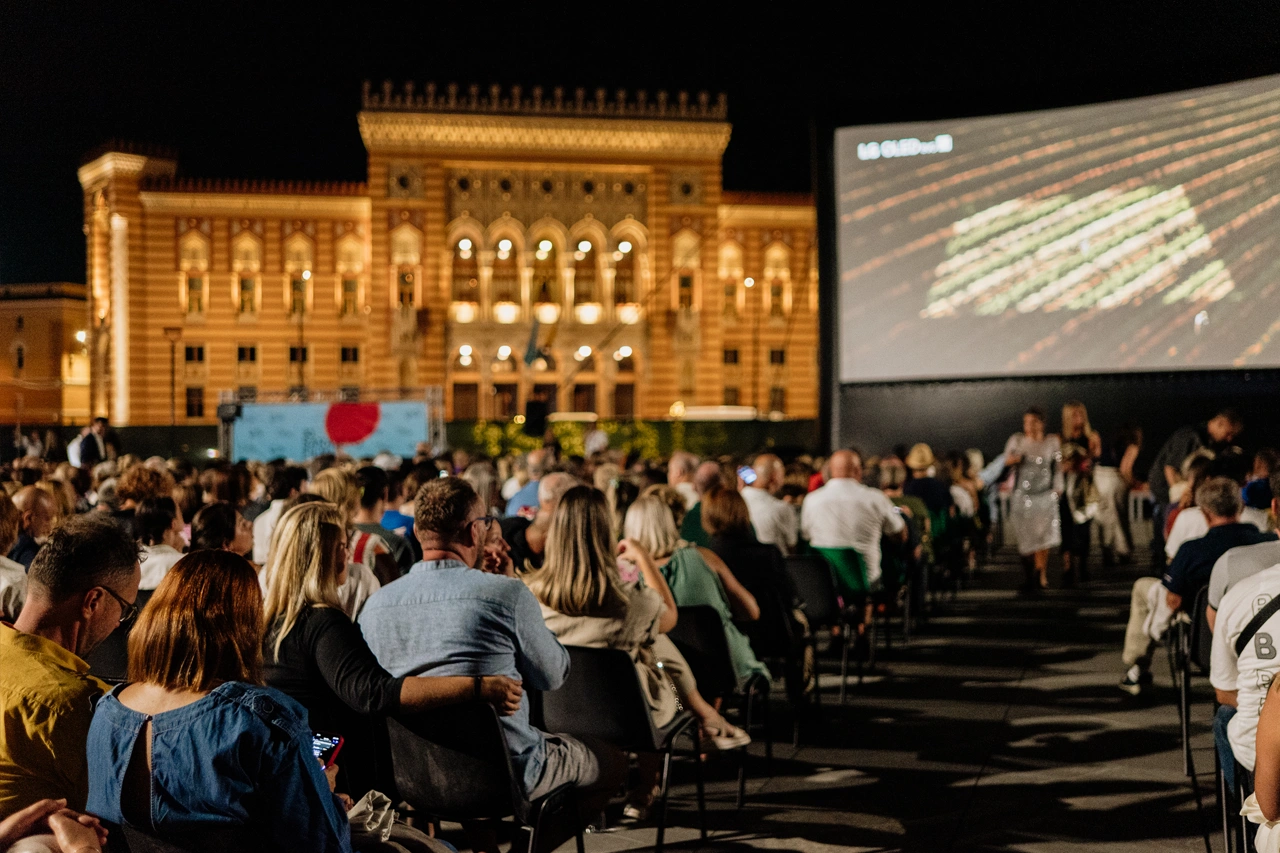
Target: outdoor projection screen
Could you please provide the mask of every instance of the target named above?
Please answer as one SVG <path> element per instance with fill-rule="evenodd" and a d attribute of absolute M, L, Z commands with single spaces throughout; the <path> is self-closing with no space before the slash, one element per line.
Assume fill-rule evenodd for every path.
<path fill-rule="evenodd" d="M 1280 76 L 1190 91 L 1083 107 L 984 118 L 839 128 L 835 135 L 839 288 L 839 382 L 1280 366 Z"/>

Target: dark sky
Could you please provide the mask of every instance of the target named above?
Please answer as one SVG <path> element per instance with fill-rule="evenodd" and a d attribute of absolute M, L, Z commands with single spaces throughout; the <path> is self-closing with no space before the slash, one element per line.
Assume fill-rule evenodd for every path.
<path fill-rule="evenodd" d="M 383 79 L 533 86 L 727 91 L 734 134 L 725 159 L 725 187 L 737 190 L 809 190 L 810 122 L 871 123 L 1040 108 L 1161 92 L 1280 72 L 1280 7 L 1270 2 L 963 4 L 932 3 L 632 4 L 612 13 L 609 4 L 477 4 L 287 4 L 266 2 L 58 3 L 0 0 L 0 282 L 84 279 L 81 201 L 75 171 L 86 151 L 113 137 L 175 147 L 181 175 L 363 180 L 366 161 L 356 125 L 362 81 Z M 979 17 L 958 7 L 984 7 Z"/>

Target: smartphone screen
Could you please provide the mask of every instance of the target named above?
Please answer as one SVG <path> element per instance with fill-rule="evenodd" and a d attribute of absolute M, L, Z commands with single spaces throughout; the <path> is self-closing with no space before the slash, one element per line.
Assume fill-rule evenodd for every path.
<path fill-rule="evenodd" d="M 740 479 L 747 485 L 753 484 L 757 478 L 756 474 L 752 468 L 747 466 L 743 466 L 738 469 L 737 473 Z"/>
<path fill-rule="evenodd" d="M 313 732 L 313 753 L 323 764 L 327 768 L 333 764 L 344 741 L 341 736 L 320 732 Z"/>

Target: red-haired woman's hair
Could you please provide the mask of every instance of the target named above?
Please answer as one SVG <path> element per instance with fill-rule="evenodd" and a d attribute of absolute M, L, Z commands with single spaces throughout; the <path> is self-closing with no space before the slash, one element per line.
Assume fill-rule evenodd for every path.
<path fill-rule="evenodd" d="M 223 682 L 234 681 L 262 684 L 262 661 L 263 631 L 262 598 L 257 574 L 245 558 L 227 551 L 204 550 L 190 553 L 174 564 L 142 611 L 128 639 L 128 680 L 158 685 L 171 690 L 208 691 Z"/>

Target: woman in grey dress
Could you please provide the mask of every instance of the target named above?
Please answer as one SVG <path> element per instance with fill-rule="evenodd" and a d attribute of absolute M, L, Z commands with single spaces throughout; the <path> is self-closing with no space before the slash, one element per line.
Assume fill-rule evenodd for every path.
<path fill-rule="evenodd" d="M 1047 569 L 1050 549 L 1061 545 L 1061 522 L 1058 501 L 1064 487 L 1061 466 L 1061 447 L 1057 435 L 1045 435 L 1045 418 L 1042 410 L 1032 407 L 1023 415 L 1023 431 L 1010 437 L 1005 447 L 1005 464 L 1014 470 L 1014 489 L 1012 494 L 1010 518 L 1023 564 L 1028 589 L 1036 589 L 1037 574 L 1039 588 L 1047 587 Z"/>

